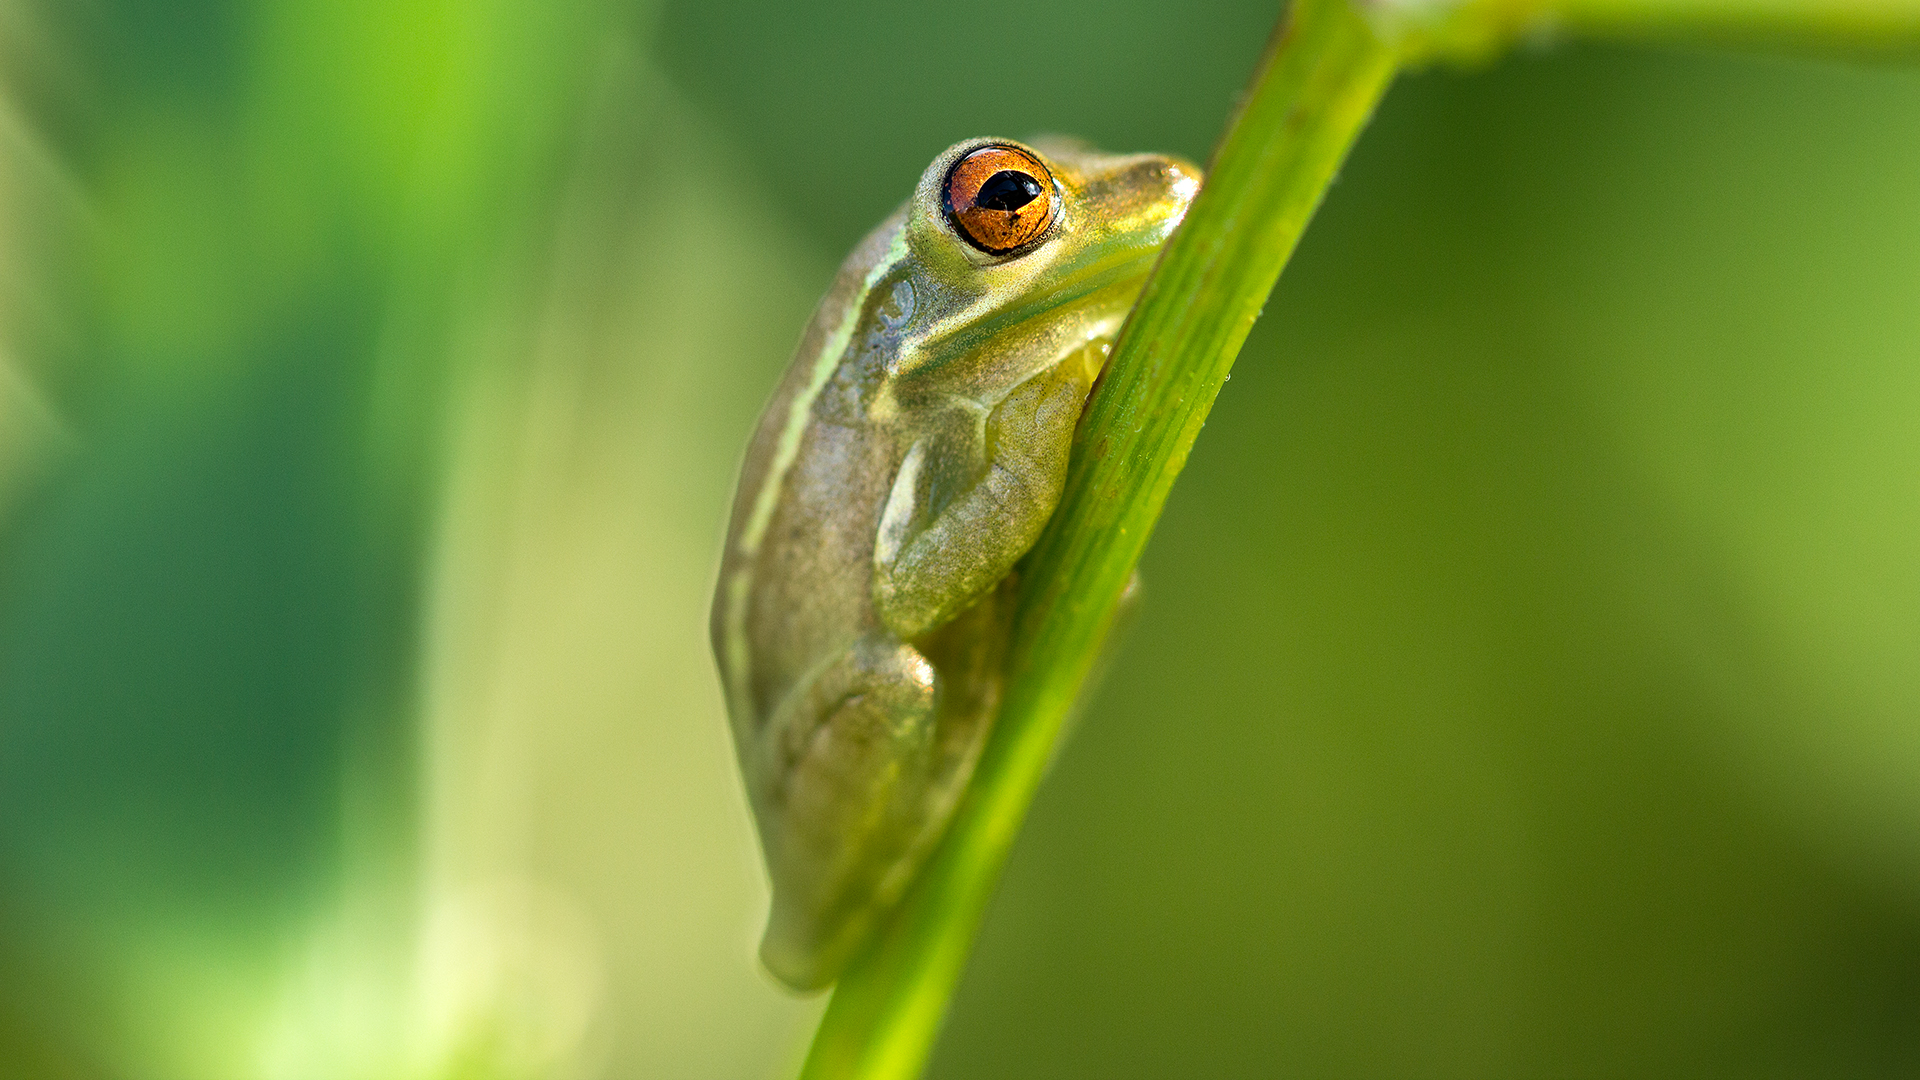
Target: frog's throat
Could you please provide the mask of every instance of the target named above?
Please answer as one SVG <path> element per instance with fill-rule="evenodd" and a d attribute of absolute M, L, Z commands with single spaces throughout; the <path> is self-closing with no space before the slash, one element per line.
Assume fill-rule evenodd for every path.
<path fill-rule="evenodd" d="M 756 556 L 774 516 L 785 479 L 797 457 L 813 406 L 848 350 L 868 297 L 877 284 L 909 256 L 907 232 L 904 222 L 895 228 L 886 252 L 868 270 L 856 295 L 846 304 L 840 318 L 816 356 L 806 385 L 790 402 L 770 462 L 745 525 L 739 534 L 733 571 L 726 582 L 727 609 L 724 634 L 729 699 L 734 709 L 746 708 L 749 698 L 750 651 L 746 622 Z"/>

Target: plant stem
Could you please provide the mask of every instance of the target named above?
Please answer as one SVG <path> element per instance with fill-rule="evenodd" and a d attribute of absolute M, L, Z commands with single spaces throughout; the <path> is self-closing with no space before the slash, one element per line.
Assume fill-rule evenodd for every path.
<path fill-rule="evenodd" d="M 1682 42 L 1759 47 L 1862 58 L 1911 58 L 1920 53 L 1920 0 L 1440 0 L 1365 0 L 1365 9 L 1379 32 L 1398 47 L 1404 63 L 1443 60 L 1474 62 L 1498 56 L 1516 41 L 1578 37 L 1597 40 Z"/>
<path fill-rule="evenodd" d="M 1346 0 L 1295 0 L 1216 156 L 1202 191 L 1164 252 L 1117 344 L 1105 379 L 1090 403 L 1060 506 L 1026 563 L 1001 715 L 948 836 L 879 943 L 842 978 L 811 1048 L 802 1080 L 912 1080 L 925 1062 L 1000 872 L 1064 726 L 1108 635 L 1113 612 L 1176 478 L 1238 351 L 1319 201 L 1396 70 L 1395 54 Z"/>

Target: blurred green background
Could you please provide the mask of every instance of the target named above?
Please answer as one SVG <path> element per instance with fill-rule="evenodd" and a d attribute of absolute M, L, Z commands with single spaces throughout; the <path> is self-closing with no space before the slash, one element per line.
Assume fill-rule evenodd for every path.
<path fill-rule="evenodd" d="M 778 1077 L 794 1068 L 821 1003 L 780 993 L 751 960 L 766 893 L 704 643 L 705 606 L 738 452 L 841 253 L 906 194 L 927 159 L 963 136 L 1057 131 L 1204 159 L 1277 14 L 1271 4 L 1049 3 L 1023 7 L 1011 37 L 954 29 L 976 15 L 890 4 L 567 0 L 0 0 L 0 1077 L 106 1080 Z M 935 1057 L 934 1078 L 1920 1076 L 1920 72 L 1793 57 L 1565 45 L 1402 80 L 1355 152 L 1242 357 L 1148 553 L 1144 612 L 1030 818 Z"/>

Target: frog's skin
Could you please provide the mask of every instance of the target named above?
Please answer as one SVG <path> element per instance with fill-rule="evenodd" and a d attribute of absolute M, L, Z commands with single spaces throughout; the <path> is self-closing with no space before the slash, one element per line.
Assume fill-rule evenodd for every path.
<path fill-rule="evenodd" d="M 797 990 L 828 986 L 896 904 L 945 830 L 974 767 L 997 706 L 1014 564 L 1036 540 L 1059 500 L 1074 430 L 1090 389 L 1159 249 L 1199 188 L 1198 169 L 1159 155 L 1107 156 L 1063 140 L 1033 148 L 1001 138 L 958 143 L 931 162 L 910 200 L 852 251 L 807 329 L 790 368 L 763 415 L 744 462 L 710 624 L 737 750 L 773 883 L 772 910 L 760 954 L 769 971 Z M 988 145 L 1033 153 L 1051 173 L 1054 218 L 1042 239 L 997 256 L 967 241 L 949 215 L 947 182 L 962 159 Z"/>

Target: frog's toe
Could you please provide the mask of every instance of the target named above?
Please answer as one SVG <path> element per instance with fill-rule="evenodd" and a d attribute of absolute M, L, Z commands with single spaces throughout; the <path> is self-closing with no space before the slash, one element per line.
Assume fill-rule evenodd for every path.
<path fill-rule="evenodd" d="M 801 905 L 786 902 L 777 891 L 760 947 L 760 961 L 772 975 L 791 989 L 805 993 L 825 989 L 836 981 L 864 933 L 864 928 L 843 920 L 835 927 L 826 927 L 815 913 Z"/>
<path fill-rule="evenodd" d="M 795 933 L 790 921 L 781 917 L 776 904 L 775 913 L 771 916 L 760 946 L 759 954 L 762 964 L 779 981 L 794 991 L 809 992 L 825 989 L 834 982 L 838 972 L 823 962 L 819 952 Z"/>

